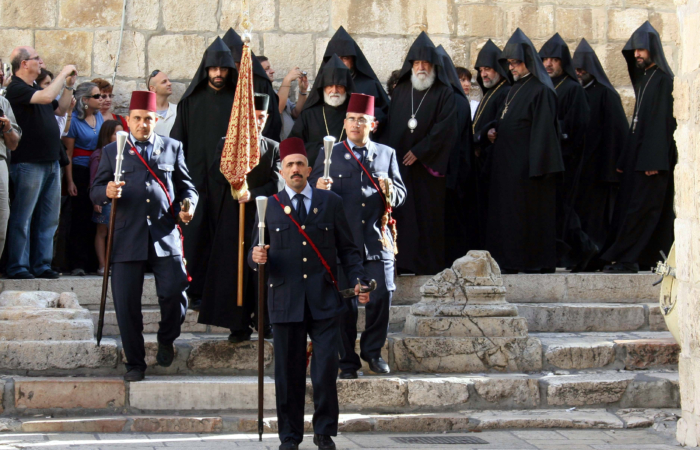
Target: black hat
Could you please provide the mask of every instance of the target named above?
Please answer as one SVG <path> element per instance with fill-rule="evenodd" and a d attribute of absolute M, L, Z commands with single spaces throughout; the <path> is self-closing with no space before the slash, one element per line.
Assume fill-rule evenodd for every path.
<path fill-rule="evenodd" d="M 554 86 L 544 66 L 540 57 L 530 39 L 518 28 L 508 41 L 499 59 L 499 61 L 506 70 L 508 69 L 508 59 L 514 59 L 523 61 L 531 74 L 547 87 L 556 93 Z"/>
<path fill-rule="evenodd" d="M 563 72 L 575 81 L 578 82 L 578 78 L 574 68 L 571 63 L 571 55 L 568 46 L 557 32 L 553 37 L 548 40 L 542 47 L 539 52 L 539 56 L 544 60 L 544 58 L 559 58 L 561 61 Z"/>
<path fill-rule="evenodd" d="M 351 93 L 355 92 L 355 86 L 353 81 L 351 72 L 337 55 L 333 54 L 329 60 L 320 69 L 314 82 L 312 89 L 304 106 L 304 109 L 308 109 L 323 101 L 323 91 L 326 86 L 341 85 L 346 88 L 347 97 L 350 98 Z"/>
<path fill-rule="evenodd" d="M 239 34 L 232 28 L 230 28 L 225 34 L 222 40 L 230 49 L 233 59 L 236 63 L 240 63 L 242 57 L 243 41 Z M 269 80 L 268 76 L 261 64 L 257 59 L 251 49 L 251 53 L 253 68 L 253 75 Z"/>
<path fill-rule="evenodd" d="M 451 58 L 442 45 L 438 45 L 437 50 L 438 54 L 442 57 L 442 64 L 449 79 L 455 93 L 467 97 L 464 91 L 460 80 L 453 62 Z"/>
<path fill-rule="evenodd" d="M 427 34 L 423 31 L 415 40 L 409 50 L 401 70 L 399 78 L 399 83 L 410 78 L 414 61 L 426 61 L 432 64 L 436 73 L 436 78 L 446 86 L 451 86 L 449 78 L 444 68 L 442 56 L 437 52 L 437 48 Z"/>
<path fill-rule="evenodd" d="M 651 59 L 660 69 L 673 78 L 674 75 L 665 57 L 659 34 L 650 23 L 651 22 L 647 21 L 637 29 L 632 35 L 622 50 L 623 55 L 627 62 L 629 73 L 634 85 L 637 78 L 643 75 L 643 69 L 636 68 L 636 61 L 634 55 L 634 50 L 639 49 L 649 50 Z"/>
<path fill-rule="evenodd" d="M 254 95 L 255 111 L 259 111 L 263 110 L 267 112 L 270 99 L 269 95 L 261 93 L 255 93 Z"/>
<path fill-rule="evenodd" d="M 609 80 L 594 50 L 584 38 L 580 42 L 575 51 L 572 60 L 572 66 L 576 69 L 580 69 L 584 70 L 593 76 L 598 83 L 607 87 L 619 96 L 620 95 Z"/>
<path fill-rule="evenodd" d="M 483 90 L 486 90 L 479 69 L 483 67 L 488 67 L 493 69 L 510 84 L 513 82 L 512 73 L 500 64 L 499 59 L 501 56 L 502 52 L 498 46 L 490 39 L 484 44 L 478 55 L 475 64 L 475 68 L 477 71 L 477 81 Z"/>
<path fill-rule="evenodd" d="M 235 87 L 234 77 L 235 73 L 235 63 L 228 48 L 221 38 L 217 37 L 207 49 L 203 56 L 200 64 L 188 88 L 180 100 L 184 99 L 193 93 L 196 88 L 204 82 L 208 82 L 208 67 L 225 67 L 234 70 L 229 70 L 227 77 L 227 84 L 230 83 Z"/>

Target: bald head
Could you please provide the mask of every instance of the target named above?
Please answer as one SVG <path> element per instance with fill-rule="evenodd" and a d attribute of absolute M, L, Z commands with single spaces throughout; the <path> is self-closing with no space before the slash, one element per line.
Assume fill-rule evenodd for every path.
<path fill-rule="evenodd" d="M 36 79 L 40 72 L 43 62 L 34 48 L 30 46 L 20 46 L 13 50 L 10 57 L 12 69 L 14 74 L 22 78 Z"/>

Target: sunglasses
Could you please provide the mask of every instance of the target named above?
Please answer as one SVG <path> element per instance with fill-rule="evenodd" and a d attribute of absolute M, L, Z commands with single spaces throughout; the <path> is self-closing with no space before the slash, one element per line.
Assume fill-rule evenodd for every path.
<path fill-rule="evenodd" d="M 94 95 L 86 96 L 86 98 L 88 98 L 97 99 L 95 100 L 102 98 L 102 95 L 100 94 L 96 94 Z"/>
<path fill-rule="evenodd" d="M 161 72 L 160 70 L 156 69 L 151 72 L 147 80 L 147 86 L 150 86 L 150 83 L 151 79 Z"/>
<path fill-rule="evenodd" d="M 110 98 L 110 99 L 114 98 L 114 94 L 101 94 L 101 98 L 104 99 Z M 94 95 L 93 98 L 95 98 Z"/>

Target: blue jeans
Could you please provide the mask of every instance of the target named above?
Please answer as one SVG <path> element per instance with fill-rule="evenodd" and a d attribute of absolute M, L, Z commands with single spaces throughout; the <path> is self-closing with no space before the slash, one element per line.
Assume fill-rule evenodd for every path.
<path fill-rule="evenodd" d="M 14 276 L 23 272 L 29 272 L 37 276 L 50 269 L 53 256 L 53 238 L 59 222 L 60 206 L 60 170 L 58 161 L 34 163 L 10 163 L 10 176 L 13 183 L 15 196 L 11 204 L 7 243 L 8 256 L 7 275 Z"/>

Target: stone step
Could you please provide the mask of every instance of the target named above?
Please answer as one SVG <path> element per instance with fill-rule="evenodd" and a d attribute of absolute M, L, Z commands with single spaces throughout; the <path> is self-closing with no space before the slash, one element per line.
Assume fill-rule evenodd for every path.
<path fill-rule="evenodd" d="M 636 274 L 573 274 L 565 272 L 544 275 L 532 274 L 503 275 L 503 282 L 507 289 L 507 301 L 515 303 L 653 303 L 658 301 L 660 287 L 651 285 L 658 277 L 648 272 Z M 77 292 L 81 305 L 91 309 L 99 309 L 102 284 L 102 277 L 89 275 L 84 277 L 66 276 L 56 280 L 37 279 L 31 280 L 20 280 L 4 279 L 0 280 L 0 290 L 21 290 L 25 291 L 42 290 L 56 292 Z M 420 287 L 432 277 L 426 276 L 399 276 L 396 281 L 397 289 L 393 297 L 393 305 L 408 305 L 420 301 Z M 153 275 L 149 274 L 145 278 L 142 305 L 158 305 Z M 111 289 L 108 289 L 107 307 L 112 310 Z"/>
<path fill-rule="evenodd" d="M 586 408 L 678 408 L 680 404 L 677 373 L 669 371 L 597 371 L 573 374 L 564 371 L 555 373 L 511 374 L 480 374 L 364 376 L 354 380 L 338 380 L 337 385 L 340 410 L 345 413 L 390 414 L 531 409 Z M 4 416 L 29 417 L 38 414 L 161 414 L 209 414 L 217 412 L 251 412 L 257 409 L 257 377 L 253 376 L 148 376 L 143 382 L 125 383 L 120 377 L 102 378 L 59 377 L 4 377 Z M 264 409 L 275 410 L 275 386 L 272 377 L 264 377 Z M 306 411 L 311 414 L 313 408 L 311 380 L 307 378 Z"/>
<path fill-rule="evenodd" d="M 340 433 L 373 432 L 447 432 L 464 431 L 475 432 L 508 429 L 536 428 L 559 429 L 605 429 L 642 428 L 676 421 L 681 413 L 676 409 L 649 409 L 639 410 L 621 409 L 612 412 L 604 409 L 546 410 L 534 410 L 496 411 L 492 410 L 445 413 L 371 414 L 340 414 L 338 429 Z M 0 419 L 0 423 L 5 423 L 6 431 L 32 433 L 60 432 L 68 433 L 257 433 L 257 414 L 195 416 L 187 415 L 119 415 L 100 417 L 71 417 L 55 419 Z M 274 411 L 265 411 L 264 418 L 264 434 L 277 432 L 277 418 Z M 305 432 L 312 432 L 312 415 L 306 415 L 304 424 Z M 657 443 L 649 437 L 648 445 Z"/>
<path fill-rule="evenodd" d="M 463 373 L 496 372 L 507 373 L 568 370 L 575 371 L 594 369 L 616 370 L 675 369 L 678 363 L 679 347 L 668 332 L 653 332 L 638 331 L 610 333 L 533 333 L 526 339 L 496 338 L 471 340 L 466 338 L 423 338 L 390 332 L 382 353 L 394 373 Z M 22 342 L 0 341 L 0 370 L 5 374 L 52 375 L 122 375 L 125 370 L 121 341 L 118 335 L 115 339 L 105 338 L 100 348 L 88 341 L 34 341 Z M 145 334 L 146 361 L 149 366 L 149 375 L 254 375 L 257 371 L 257 336 L 253 334 L 253 340 L 236 344 L 228 343 L 227 334 L 183 333 L 175 342 L 175 358 L 173 364 L 167 368 L 156 365 L 157 339 L 155 334 Z M 273 375 L 274 351 L 272 341 L 265 342 L 265 374 Z M 369 373 L 368 365 L 363 361 L 362 373 Z M 355 351 L 359 353 L 359 335 Z"/>

